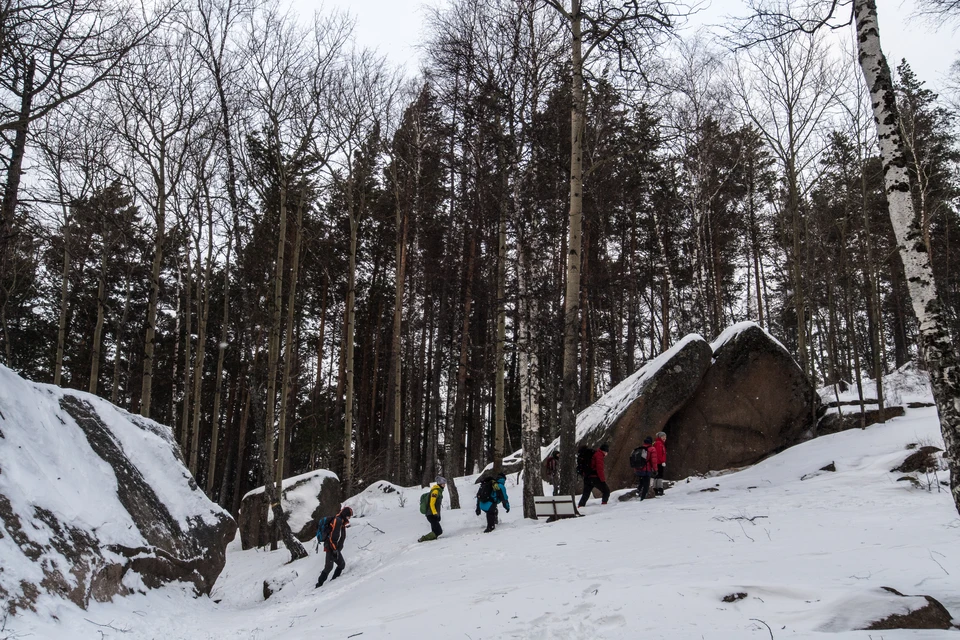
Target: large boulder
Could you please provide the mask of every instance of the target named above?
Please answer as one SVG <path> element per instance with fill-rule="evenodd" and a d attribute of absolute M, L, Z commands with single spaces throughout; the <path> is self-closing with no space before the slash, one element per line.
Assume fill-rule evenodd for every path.
<path fill-rule="evenodd" d="M 731 326 L 712 343 L 714 361 L 691 398 L 667 423 L 667 478 L 675 479 L 709 471 L 748 465 L 812 436 L 820 400 L 809 380 L 784 347 L 768 333 L 751 321 Z"/>
<path fill-rule="evenodd" d="M 282 480 L 281 504 L 292 532 L 303 543 L 315 538 L 318 521 L 323 517 L 335 515 L 340 510 L 340 482 L 335 473 L 325 470 L 317 470 Z M 242 545 L 244 550 L 269 544 L 273 534 L 273 511 L 269 509 L 264 488 L 260 487 L 249 492 L 243 497 L 238 518 Z"/>
<path fill-rule="evenodd" d="M 614 490 L 635 485 L 635 476 L 629 464 L 630 454 L 645 438 L 663 429 L 671 416 L 688 401 L 710 366 L 713 353 L 708 343 L 698 335 L 688 335 L 673 347 L 648 363 L 577 415 L 577 446 L 597 447 L 606 442 L 610 447 L 605 466 L 608 485 Z M 546 455 L 553 451 L 553 446 L 546 450 Z"/>
<path fill-rule="evenodd" d="M 95 396 L 26 381 L 0 365 L 0 545 L 0 603 L 6 612 L 37 608 L 40 594 L 47 593 L 68 599 L 83 609 L 93 600 L 100 602 L 178 581 L 191 584 L 197 594 L 208 594 L 224 565 L 226 547 L 237 531 L 234 520 L 200 491 L 186 467 L 170 428 L 124 411 Z"/>

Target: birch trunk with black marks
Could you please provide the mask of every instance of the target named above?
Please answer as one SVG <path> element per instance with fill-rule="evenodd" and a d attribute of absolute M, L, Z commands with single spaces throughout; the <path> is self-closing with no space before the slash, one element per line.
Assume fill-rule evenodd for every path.
<path fill-rule="evenodd" d="M 944 457 L 948 461 L 951 478 L 951 491 L 955 506 L 960 513 L 960 364 L 949 335 L 936 288 L 921 225 L 914 210 L 908 178 L 907 163 L 901 138 L 895 92 L 889 67 L 881 49 L 876 5 L 875 0 L 856 0 L 854 5 L 860 65 L 869 89 L 878 135 L 889 212 L 898 245 L 913 309 L 918 321 L 920 349 L 928 371 L 939 416 L 945 447 Z"/>

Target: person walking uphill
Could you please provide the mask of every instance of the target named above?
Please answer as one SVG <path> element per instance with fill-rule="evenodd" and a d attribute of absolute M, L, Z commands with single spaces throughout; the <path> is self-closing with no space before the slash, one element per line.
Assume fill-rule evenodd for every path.
<path fill-rule="evenodd" d="M 436 482 L 428 493 L 425 493 L 421 499 L 421 513 L 424 513 L 431 526 L 431 532 L 419 538 L 417 542 L 436 540 L 443 532 L 440 525 L 443 494 L 446 483 L 444 476 L 436 476 Z"/>
<path fill-rule="evenodd" d="M 609 450 L 609 445 L 604 442 L 591 458 L 587 468 L 584 472 L 584 491 L 579 502 L 579 507 L 584 507 L 591 494 L 593 488 L 599 488 L 602 494 L 602 504 L 607 505 L 610 494 L 610 490 L 605 479 L 605 458 Z"/>
<path fill-rule="evenodd" d="M 487 526 L 483 533 L 491 532 L 495 529 L 498 519 L 498 504 L 503 503 L 506 512 L 509 513 L 510 509 L 509 500 L 506 491 L 506 477 L 504 473 L 500 473 L 495 479 L 488 477 L 481 482 L 477 495 L 476 515 L 480 515 L 481 511 L 486 513 Z"/>
<path fill-rule="evenodd" d="M 638 477 L 638 493 L 641 501 L 645 499 L 650 487 L 651 478 L 657 475 L 658 469 L 658 464 L 657 451 L 653 444 L 653 439 L 649 436 L 644 439 L 643 444 L 636 448 L 631 455 L 630 461 L 635 473 Z"/>
<path fill-rule="evenodd" d="M 656 439 L 653 445 L 656 451 L 657 463 L 657 471 L 655 483 L 655 491 L 656 495 L 660 496 L 664 495 L 664 478 L 666 463 L 666 457 L 665 444 L 667 437 L 666 433 L 662 431 L 656 434 Z"/>
<path fill-rule="evenodd" d="M 345 566 L 345 562 L 342 555 L 342 550 L 346 534 L 346 529 L 353 514 L 353 508 L 345 507 L 333 518 L 329 528 L 329 532 L 323 540 L 326 555 L 324 568 L 317 581 L 316 588 L 322 587 L 335 563 L 337 567 L 330 580 L 334 580 L 340 576 Z"/>

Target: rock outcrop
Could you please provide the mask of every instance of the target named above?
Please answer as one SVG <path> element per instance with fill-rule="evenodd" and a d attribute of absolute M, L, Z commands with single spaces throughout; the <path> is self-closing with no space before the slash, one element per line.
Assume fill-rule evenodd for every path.
<path fill-rule="evenodd" d="M 709 344 L 700 336 L 692 335 L 686 337 L 669 350 L 649 362 L 578 415 L 577 420 L 577 445 L 595 448 L 606 441 L 611 447 L 606 459 L 606 473 L 609 486 L 614 490 L 635 485 L 635 477 L 629 463 L 630 453 L 648 436 L 662 430 L 672 415 L 689 400 L 711 364 L 712 352 Z"/>
<path fill-rule="evenodd" d="M 208 594 L 225 563 L 225 549 L 237 530 L 234 520 L 201 492 L 186 468 L 170 428 L 125 412 L 93 395 L 27 382 L 5 367 L 0 367 L 0 521 L 4 527 L 0 534 L 0 601 L 7 612 L 33 608 L 44 591 L 67 599 L 85 609 L 92 599 L 99 602 L 177 581 L 192 584 L 197 594 Z"/>
<path fill-rule="evenodd" d="M 335 515 L 340 509 L 340 483 L 335 473 L 325 470 L 317 470 L 284 480 L 281 496 L 282 506 L 292 532 L 303 543 L 315 538 L 318 521 L 323 517 Z M 271 540 L 273 513 L 269 510 L 264 489 L 260 487 L 249 492 L 243 497 L 238 518 L 242 545 L 244 550 L 269 544 Z"/>
<path fill-rule="evenodd" d="M 671 417 L 664 430 L 668 435 L 667 478 L 680 478 L 709 471 L 748 465 L 812 436 L 820 400 L 809 380 L 784 347 L 765 331 L 753 323 L 741 323 L 728 329 L 713 344 L 713 362 L 688 401 Z"/>

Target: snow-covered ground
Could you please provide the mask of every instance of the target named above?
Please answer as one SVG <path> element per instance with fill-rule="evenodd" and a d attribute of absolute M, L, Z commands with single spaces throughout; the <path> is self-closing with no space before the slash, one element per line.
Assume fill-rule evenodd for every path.
<path fill-rule="evenodd" d="M 173 639 L 440 638 L 732 638 L 945 638 L 957 631 L 850 631 L 904 604 L 879 590 L 884 586 L 937 598 L 956 616 L 960 614 L 960 520 L 946 491 L 916 489 L 890 471 L 908 455 L 910 443 L 942 445 L 933 408 L 920 408 L 885 424 L 814 439 L 737 473 L 682 482 L 654 501 L 589 502 L 582 518 L 551 523 L 523 520 L 515 474 L 507 483 L 515 507 L 492 534 L 482 534 L 483 522 L 470 508 L 443 512 L 444 535 L 436 542 L 417 544 L 416 538 L 430 529 L 418 509 L 419 488 L 388 492 L 378 485 L 350 501 L 357 511 L 345 544 L 346 570 L 341 579 L 313 589 L 323 561 L 320 554 L 290 565 L 285 551 L 241 550 L 238 541 L 231 546 L 226 567 L 210 598 L 194 599 L 174 587 L 80 610 L 65 603 L 45 603 L 59 621 L 23 615 L 6 621 L 8 637 Z M 268 576 L 285 586 L 264 602 L 262 582 Z M 474 494 L 469 478 L 458 481 L 462 496 Z M 743 600 L 724 604 L 722 597 L 739 592 L 747 594 Z M 833 461 L 837 472 L 817 472 Z"/>

